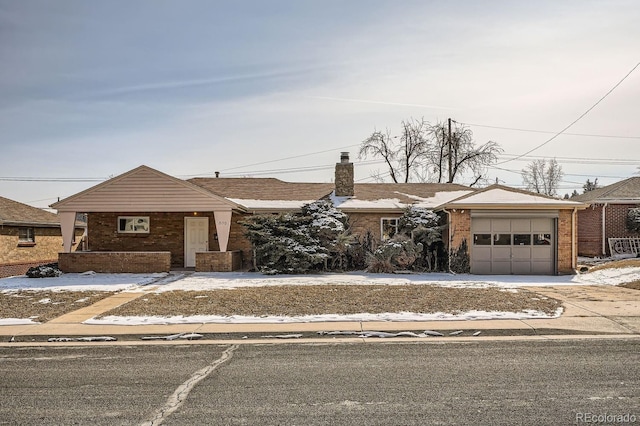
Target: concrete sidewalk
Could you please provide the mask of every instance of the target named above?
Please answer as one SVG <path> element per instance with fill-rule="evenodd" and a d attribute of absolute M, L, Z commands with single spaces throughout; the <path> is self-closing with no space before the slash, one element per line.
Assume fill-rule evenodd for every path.
<path fill-rule="evenodd" d="M 433 321 L 413 322 L 338 322 L 227 324 L 118 325 L 89 325 L 82 322 L 153 291 L 156 287 L 146 287 L 141 292 L 120 292 L 89 306 L 61 316 L 43 324 L 0 326 L 0 342 L 19 342 L 42 341 L 49 337 L 112 336 L 120 340 L 139 341 L 141 336 L 167 335 L 182 333 L 197 333 L 218 341 L 242 338 L 246 342 L 269 335 L 301 334 L 305 337 L 319 336 L 319 332 L 344 331 L 360 332 L 366 330 L 391 332 L 435 330 L 447 336 L 451 332 L 461 330 L 466 337 L 479 330 L 483 336 L 546 336 L 571 335 L 640 336 L 640 291 L 614 286 L 552 286 L 527 288 L 531 291 L 563 301 L 565 309 L 561 317 L 553 319 Z"/>

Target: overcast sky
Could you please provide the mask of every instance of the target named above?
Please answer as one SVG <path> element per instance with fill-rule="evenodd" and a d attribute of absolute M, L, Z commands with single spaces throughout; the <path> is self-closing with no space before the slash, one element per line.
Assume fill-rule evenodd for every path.
<path fill-rule="evenodd" d="M 268 176 L 290 181 L 331 182 L 340 151 L 350 151 L 358 181 L 366 182 L 374 170 L 386 171 L 381 164 L 359 164 L 358 145 L 377 128 L 399 133 L 401 120 L 420 117 L 432 123 L 450 118 L 469 125 L 478 144 L 493 140 L 505 150 L 498 166 L 488 172 L 490 180 L 522 187 L 520 172 L 533 158 L 556 158 L 566 174 L 560 190 L 562 194 L 581 188 L 587 179 L 609 184 L 637 174 L 640 163 L 640 68 L 633 73 L 566 133 L 601 136 L 562 135 L 521 159 L 505 162 L 546 142 L 595 104 L 640 62 L 640 3 L 636 1 L 441 1 L 309 0 L 200 1 L 186 0 L 68 1 L 0 0 L 0 196 L 42 207 L 143 164 L 178 177 L 206 176 L 220 170 L 222 176 Z"/>

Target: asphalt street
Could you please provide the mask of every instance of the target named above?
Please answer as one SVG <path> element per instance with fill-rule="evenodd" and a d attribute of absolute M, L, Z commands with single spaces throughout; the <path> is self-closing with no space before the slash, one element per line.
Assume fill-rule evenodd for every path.
<path fill-rule="evenodd" d="M 0 424 L 23 425 L 195 425 L 415 425 L 436 424 L 547 425 L 594 424 L 583 420 L 600 418 L 611 421 L 598 424 L 620 424 L 624 417 L 640 422 L 640 340 L 632 339 L 591 339 L 540 341 L 510 341 L 383 343 L 341 343 L 321 342 L 310 344 L 185 345 L 42 347 L 0 347 Z"/>

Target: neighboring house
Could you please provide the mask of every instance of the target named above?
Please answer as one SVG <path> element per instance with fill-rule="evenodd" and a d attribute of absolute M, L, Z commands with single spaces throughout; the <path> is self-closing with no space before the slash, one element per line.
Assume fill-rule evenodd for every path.
<path fill-rule="evenodd" d="M 0 277 L 6 277 L 16 275 L 23 275 L 30 267 L 57 261 L 58 253 L 63 250 L 60 222 L 56 214 L 2 197 L 0 197 Z M 76 241 L 80 241 L 84 230 L 79 228 L 75 233 Z"/>
<path fill-rule="evenodd" d="M 591 257 L 607 256 L 611 254 L 609 243 L 611 239 L 639 238 L 639 233 L 627 230 L 627 216 L 630 209 L 640 207 L 640 177 L 632 177 L 622 181 L 600 188 L 585 193 L 571 198 L 571 200 L 589 204 L 588 208 L 579 212 L 578 241 L 578 252 L 580 256 Z"/>
<path fill-rule="evenodd" d="M 377 241 L 392 237 L 397 228 L 397 220 L 410 205 L 434 209 L 477 192 L 470 188 L 455 184 L 410 183 L 404 184 L 354 184 L 353 164 L 349 162 L 348 153 L 343 153 L 335 171 L 335 183 L 291 183 L 269 178 L 197 178 L 182 180 L 145 166 L 141 166 L 54 204 L 61 217 L 66 252 L 70 246 L 71 232 L 66 230 L 77 213 L 86 213 L 88 217 L 88 246 L 90 253 L 65 253 L 60 256 L 60 264 L 63 271 L 143 272 L 168 270 L 172 268 L 194 268 L 198 271 L 227 271 L 250 268 L 252 249 L 239 222 L 250 214 L 273 214 L 298 210 L 304 205 L 320 199 L 331 199 L 337 208 L 348 214 L 352 233 L 359 235 L 368 233 Z M 561 260 L 554 251 L 553 260 L 561 266 L 532 271 L 541 273 L 570 272 L 576 253 L 560 250 Z M 558 200 L 545 199 L 545 214 L 551 218 L 561 216 L 560 210 L 576 208 L 582 204 Z M 544 233 L 552 235 L 553 246 L 572 246 L 572 233 L 563 229 L 571 224 L 562 223 L 560 237 L 556 239 L 556 229 L 545 229 Z M 520 209 L 520 204 L 514 206 L 506 202 L 489 208 L 499 208 L 497 217 L 502 218 L 511 208 Z M 521 213 L 540 214 L 536 206 L 537 197 L 532 197 Z M 452 241 L 457 243 L 463 235 L 456 221 L 456 232 Z M 519 270 L 505 271 L 499 273 L 518 273 Z"/>

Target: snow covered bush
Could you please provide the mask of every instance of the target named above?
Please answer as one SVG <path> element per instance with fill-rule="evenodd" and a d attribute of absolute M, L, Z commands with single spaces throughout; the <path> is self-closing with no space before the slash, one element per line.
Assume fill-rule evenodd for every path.
<path fill-rule="evenodd" d="M 627 215 L 627 230 L 634 232 L 640 232 L 640 208 L 629 208 Z"/>
<path fill-rule="evenodd" d="M 398 270 L 406 270 L 412 267 L 414 263 L 422 251 L 423 248 L 421 243 L 416 244 L 410 239 L 404 236 L 398 236 L 381 244 L 374 252 L 370 254 L 367 261 L 368 265 L 367 271 L 377 273 L 391 273 Z"/>
<path fill-rule="evenodd" d="M 301 213 L 288 213 L 276 216 L 272 215 L 255 215 L 240 223 L 245 227 L 245 234 L 254 247 L 254 265 L 256 269 L 268 274 L 283 273 L 306 273 L 331 268 L 344 268 L 347 262 L 348 252 L 352 239 L 348 231 L 347 216 L 338 210 L 329 201 L 322 200 L 303 206 Z"/>
<path fill-rule="evenodd" d="M 441 270 L 446 267 L 447 261 L 447 256 L 442 237 L 442 232 L 445 226 L 441 216 L 429 209 L 410 206 L 406 209 L 403 215 L 399 220 L 399 231 L 405 235 L 410 236 L 414 243 L 422 245 L 424 249 L 412 267 L 415 269 L 433 271 Z"/>
<path fill-rule="evenodd" d="M 58 277 L 63 274 L 58 267 L 58 263 L 50 263 L 52 264 L 47 264 L 29 268 L 25 275 L 29 278 L 43 278 Z"/>

